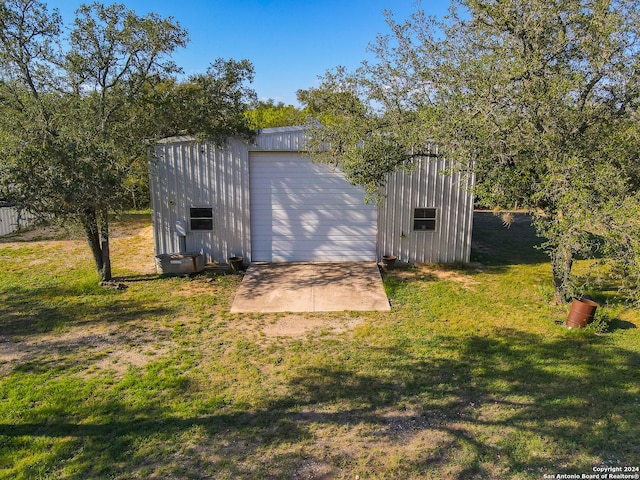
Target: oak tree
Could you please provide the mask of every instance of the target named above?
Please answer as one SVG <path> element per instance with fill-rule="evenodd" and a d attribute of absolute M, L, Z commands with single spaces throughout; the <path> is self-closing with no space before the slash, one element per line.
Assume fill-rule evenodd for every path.
<path fill-rule="evenodd" d="M 141 16 L 120 4 L 104 5 L 96 3 L 79 7 L 71 32 L 66 36 L 58 11 L 49 12 L 45 4 L 35 0 L 5 0 L 0 5 L 0 157 L 0 196 L 8 198 L 38 215 L 63 221 L 76 221 L 83 227 L 101 280 L 111 278 L 109 214 L 124 205 L 133 171 L 140 172 L 150 140 L 165 136 L 186 133 L 210 137 L 217 141 L 229 133 L 248 134 L 243 107 L 254 95 L 244 84 L 252 78 L 252 66 L 246 61 L 216 61 L 206 73 L 179 82 L 176 78 L 179 69 L 171 60 L 172 53 L 187 43 L 187 32 L 171 18 L 163 18 L 153 13 Z"/>
<path fill-rule="evenodd" d="M 391 170 L 410 167 L 413 156 L 424 154 L 428 140 L 438 142 L 439 153 L 457 161 L 462 168 L 473 164 L 477 180 L 476 198 L 482 205 L 500 208 L 526 208 L 533 212 L 535 225 L 551 260 L 556 301 L 565 301 L 576 293 L 572 273 L 574 258 L 592 255 L 597 248 L 611 258 L 633 259 L 638 274 L 637 244 L 621 232 L 623 224 L 637 232 L 639 226 L 628 218 L 638 218 L 638 106 L 640 102 L 640 8 L 637 0 L 453 0 L 448 17 L 437 19 L 418 11 L 405 21 L 397 23 L 389 12 L 390 34 L 379 37 L 371 47 L 377 58 L 350 73 L 340 69 L 328 73 L 320 87 L 301 93 L 308 99 L 332 110 L 331 121 L 312 132 L 318 158 L 347 164 L 346 174 L 375 192 Z M 350 98 L 341 109 L 339 97 Z"/>
<path fill-rule="evenodd" d="M 305 110 L 296 107 L 292 105 L 288 105 L 283 102 L 276 102 L 272 99 L 267 100 L 262 100 L 254 102 L 247 111 L 246 114 L 250 127 L 255 130 L 265 128 L 292 126 L 302 125 L 306 123 L 308 114 Z"/>

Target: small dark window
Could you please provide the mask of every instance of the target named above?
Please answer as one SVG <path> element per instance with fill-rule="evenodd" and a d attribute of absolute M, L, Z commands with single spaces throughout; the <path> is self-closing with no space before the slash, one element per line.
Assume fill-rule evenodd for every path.
<path fill-rule="evenodd" d="M 436 208 L 415 208 L 414 211 L 414 218 L 413 231 L 432 231 L 436 230 Z"/>
<path fill-rule="evenodd" d="M 192 231 L 205 230 L 213 230 L 213 209 L 206 207 L 195 207 L 190 209 L 190 228 Z"/>

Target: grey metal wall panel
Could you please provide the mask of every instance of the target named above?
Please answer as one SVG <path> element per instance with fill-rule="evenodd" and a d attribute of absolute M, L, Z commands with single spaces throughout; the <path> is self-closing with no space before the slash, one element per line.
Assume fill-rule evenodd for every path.
<path fill-rule="evenodd" d="M 304 150 L 306 139 L 306 132 L 307 128 L 303 127 L 279 127 L 260 130 L 256 138 L 255 143 L 252 147 L 252 150 L 263 151 L 300 151 Z"/>
<path fill-rule="evenodd" d="M 230 139 L 223 148 L 207 143 L 199 143 L 189 137 L 176 137 L 160 141 L 150 156 L 150 178 L 156 254 L 178 252 L 180 247 L 176 225 L 179 220 L 188 224 L 189 207 L 211 206 L 214 210 L 214 230 L 209 232 L 187 232 L 187 250 L 202 252 L 208 261 L 226 262 L 228 257 L 238 255 L 251 259 L 251 221 L 249 161 L 249 152 L 299 152 L 305 149 L 306 127 L 285 127 L 261 130 L 252 144 L 239 139 Z M 444 159 L 436 156 L 419 160 L 415 169 L 398 171 L 390 175 L 377 211 L 377 241 L 377 255 L 397 255 L 400 260 L 419 263 L 469 261 L 473 208 L 473 175 L 456 172 L 448 176 L 440 173 L 452 166 Z M 413 231 L 413 211 L 419 207 L 437 209 L 437 227 L 435 231 Z"/>
<path fill-rule="evenodd" d="M 238 255 L 251 258 L 249 172 L 248 151 L 300 151 L 304 145 L 306 127 L 284 127 L 261 130 L 252 145 L 240 139 L 230 139 L 223 148 L 209 143 L 199 143 L 192 137 L 174 137 L 161 140 L 152 151 L 149 163 L 152 211 L 156 254 L 177 252 L 181 249 L 176 224 L 181 221 L 188 225 L 190 207 L 202 207 L 211 206 L 214 210 L 214 228 L 212 232 L 191 231 L 187 228 L 186 251 L 203 252 L 207 261 L 227 262 L 228 257 Z"/>
<path fill-rule="evenodd" d="M 155 245 L 155 254 L 179 252 L 180 245 L 178 221 L 186 225 L 186 250 L 190 252 L 202 252 L 207 261 L 226 262 L 230 256 L 248 256 L 250 251 L 249 233 L 248 170 L 248 156 L 246 142 L 233 138 L 223 147 L 197 142 L 193 139 L 183 137 L 170 142 L 159 143 L 152 152 L 149 163 Z M 189 212 L 191 207 L 212 207 L 214 224 L 212 231 L 192 231 L 189 227 Z"/>
<path fill-rule="evenodd" d="M 0 207 L 0 235 L 6 235 L 13 232 L 17 230 L 18 227 L 17 222 L 17 212 L 15 208 L 11 207 Z"/>
<path fill-rule="evenodd" d="M 444 159 L 435 157 L 424 158 L 418 161 L 414 170 L 400 170 L 390 175 L 379 206 L 378 219 L 378 256 L 387 255 L 395 255 L 402 261 L 421 263 L 434 263 L 469 262 L 473 208 L 473 177 L 470 173 L 454 171 L 450 174 L 442 174 L 453 166 Z M 415 208 L 436 208 L 436 231 L 413 231 L 413 214 Z"/>
<path fill-rule="evenodd" d="M 251 195 L 252 261 L 372 261 L 376 259 L 376 205 L 366 204 L 364 190 L 350 185 L 341 173 L 326 165 L 313 163 L 305 159 L 297 152 L 255 152 L 250 155 Z"/>
<path fill-rule="evenodd" d="M 15 207 L 6 206 L 8 207 L 0 207 L 0 236 L 15 232 L 20 228 L 23 228 L 32 224 L 34 220 L 33 216 L 23 211 L 19 212 Z"/>

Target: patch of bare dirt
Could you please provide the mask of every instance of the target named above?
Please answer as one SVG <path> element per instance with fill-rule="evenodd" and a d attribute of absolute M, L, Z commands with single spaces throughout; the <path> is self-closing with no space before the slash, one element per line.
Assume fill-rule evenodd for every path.
<path fill-rule="evenodd" d="M 51 225 L 39 226 L 22 230 L 0 237 L 0 244 L 3 244 L 17 242 L 31 242 L 57 240 L 68 240 L 80 238 L 78 232 L 73 232 L 62 227 Z"/>
<path fill-rule="evenodd" d="M 112 238 L 112 262 L 114 266 L 142 274 L 151 274 L 156 273 L 155 265 L 153 241 L 153 228 L 150 224 L 143 227 L 126 231 L 131 235 L 125 236 L 122 231 L 119 236 Z"/>
<path fill-rule="evenodd" d="M 433 265 L 425 264 L 417 264 L 416 267 L 418 271 L 418 274 L 435 276 L 439 280 L 455 282 L 459 284 L 464 288 L 471 289 L 479 283 L 474 280 L 472 276 L 460 273 L 453 270 L 443 269 Z"/>
<path fill-rule="evenodd" d="M 344 319 L 308 317 L 301 315 L 289 315 L 277 318 L 275 321 L 262 328 L 262 332 L 268 337 L 290 337 L 295 338 L 307 336 L 309 333 L 314 332 L 326 331 L 335 334 L 350 331 L 362 322 L 362 318 L 354 318 Z"/>
<path fill-rule="evenodd" d="M 111 224 L 111 238 L 131 237 L 138 235 L 143 231 L 151 227 L 151 220 L 150 215 L 127 215 L 125 214 Z"/>
<path fill-rule="evenodd" d="M 444 281 L 450 281 L 458 284 L 467 289 L 473 289 L 479 282 L 475 281 L 472 276 L 457 271 L 440 265 L 432 264 L 416 264 L 410 268 L 392 270 L 389 274 L 404 280 Z"/>
<path fill-rule="evenodd" d="M 137 324 L 135 328 L 95 326 L 81 325 L 66 332 L 40 335 L 20 341 L 14 341 L 7 337 L 0 337 L 0 374 L 6 374 L 19 365 L 43 365 L 54 364 L 69 367 L 82 367 L 86 374 L 102 370 L 112 370 L 119 374 L 124 374 L 130 366 L 142 367 L 157 357 L 168 353 L 170 349 L 170 330 L 156 325 L 145 328 L 143 324 Z"/>
<path fill-rule="evenodd" d="M 155 350 L 146 352 L 130 349 L 117 349 L 109 352 L 100 360 L 93 364 L 93 368 L 99 370 L 112 370 L 119 375 L 124 375 L 130 367 L 143 367 L 153 360 L 157 356 L 168 352 L 167 347 L 159 351 Z"/>
<path fill-rule="evenodd" d="M 113 223 L 111 230 L 111 246 L 112 264 L 115 269 L 120 268 L 142 274 L 151 274 L 156 273 L 155 266 L 153 240 L 153 228 L 149 218 L 145 217 L 131 221 Z M 0 237 L 0 243 L 5 248 L 22 248 L 26 242 L 40 249 L 48 250 L 53 249 L 63 254 L 67 252 L 71 253 L 81 248 L 87 260 L 91 258 L 90 252 L 82 233 L 75 229 L 67 230 L 58 226 L 42 226 Z M 32 260 L 31 265 L 36 266 L 42 265 L 48 261 L 43 255 Z"/>
<path fill-rule="evenodd" d="M 324 457 L 330 457 L 330 464 L 340 463 L 340 459 L 335 457 L 335 452 L 339 451 L 343 460 L 369 458 L 368 467 L 389 467 L 396 458 L 408 463 L 428 463 L 434 466 L 446 462 L 455 448 L 455 436 L 427 416 L 415 413 L 392 409 L 371 415 L 355 416 L 348 412 L 331 412 L 303 409 L 300 413 L 293 415 L 292 419 L 297 423 L 310 426 L 314 431 L 316 451 L 325 451 Z M 413 476 L 408 477 L 399 476 L 396 478 L 417 478 Z"/>
<path fill-rule="evenodd" d="M 186 282 L 182 285 L 180 289 L 176 289 L 171 292 L 172 296 L 184 297 L 189 298 L 189 297 L 207 295 L 212 295 L 219 291 L 220 287 L 216 286 L 214 282 L 206 283 L 200 282 L 193 281 L 195 282 Z"/>

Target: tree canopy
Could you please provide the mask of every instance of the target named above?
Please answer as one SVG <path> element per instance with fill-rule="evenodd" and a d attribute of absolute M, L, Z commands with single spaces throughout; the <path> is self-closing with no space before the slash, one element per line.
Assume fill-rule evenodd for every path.
<path fill-rule="evenodd" d="M 171 61 L 172 53 L 187 43 L 187 33 L 176 21 L 151 14 L 140 16 L 119 3 L 106 6 L 99 3 L 80 6 L 68 37 L 63 31 L 61 18 L 57 11 L 49 12 L 45 4 L 34 0 L 6 0 L 0 5 L 0 154 L 4 160 L 0 168 L 0 196 L 11 199 L 34 213 L 50 218 L 76 221 L 83 226 L 101 279 L 109 279 L 111 275 L 109 248 L 109 213 L 123 204 L 134 171 L 144 165 L 149 142 L 160 137 L 186 133 L 220 142 L 229 134 L 251 135 L 243 111 L 255 95 L 245 84 L 252 80 L 253 68 L 248 61 L 218 60 L 203 74 L 179 81 L 175 78 L 180 69 Z"/>
<path fill-rule="evenodd" d="M 292 105 L 287 105 L 282 102 L 275 102 L 272 98 L 265 101 L 261 100 L 253 103 L 246 113 L 250 128 L 255 129 L 302 125 L 306 123 L 308 114 L 305 110 L 296 107 Z"/>
<path fill-rule="evenodd" d="M 473 164 L 477 181 L 476 197 L 482 205 L 500 208 L 528 208 L 534 215 L 534 222 L 551 259 L 558 302 L 577 294 L 571 271 L 574 258 L 605 252 L 616 268 L 624 266 L 624 277 L 640 285 L 639 232 L 639 156 L 638 107 L 640 100 L 640 10 L 638 0 L 453 0 L 448 17 L 437 19 L 418 11 L 405 22 L 397 22 L 388 13 L 389 35 L 380 36 L 371 48 L 378 59 L 350 73 L 341 68 L 327 74 L 320 87 L 301 92 L 308 105 L 330 112 L 330 120 L 312 132 L 317 158 L 346 164 L 346 174 L 375 193 L 391 170 L 410 167 L 413 156 L 425 154 L 428 141 L 438 142 L 440 154 L 457 161 L 462 168 Z"/>

